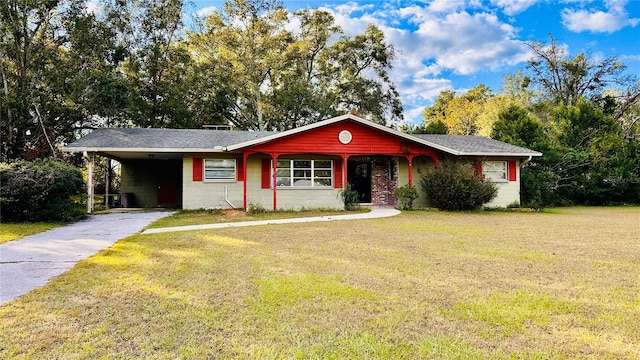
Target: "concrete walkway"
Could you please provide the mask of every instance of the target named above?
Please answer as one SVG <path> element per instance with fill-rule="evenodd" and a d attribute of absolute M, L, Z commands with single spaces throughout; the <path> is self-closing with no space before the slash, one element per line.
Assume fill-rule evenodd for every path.
<path fill-rule="evenodd" d="M 137 233 L 153 221 L 171 214 L 171 212 L 147 212 L 138 211 L 114 213 L 99 215 L 93 215 L 84 220 L 62 227 L 25 237 L 21 239 L 0 244 L 0 305 L 13 299 L 45 284 L 52 278 L 72 268 L 76 262 L 93 255 L 99 251 L 113 245 L 116 241 Z"/>
<path fill-rule="evenodd" d="M 240 222 L 222 223 L 173 227 L 147 229 L 141 234 L 149 234 L 169 232 L 214 229 L 233 227 L 240 227 L 264 225 L 297 223 L 330 221 L 343 220 L 365 219 L 380 218 L 394 216 L 400 214 L 400 211 L 390 208 L 377 208 L 370 211 L 371 212 L 345 215 L 335 215 L 312 217 L 281 219 L 264 220 Z"/>

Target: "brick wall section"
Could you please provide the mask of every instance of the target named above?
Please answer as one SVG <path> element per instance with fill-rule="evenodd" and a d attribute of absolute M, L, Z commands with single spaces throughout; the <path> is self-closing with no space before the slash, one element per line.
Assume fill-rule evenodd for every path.
<path fill-rule="evenodd" d="M 372 203 L 379 205 L 396 205 L 395 191 L 398 183 L 398 162 L 397 158 L 385 157 L 374 157 L 372 163 L 371 178 Z"/>

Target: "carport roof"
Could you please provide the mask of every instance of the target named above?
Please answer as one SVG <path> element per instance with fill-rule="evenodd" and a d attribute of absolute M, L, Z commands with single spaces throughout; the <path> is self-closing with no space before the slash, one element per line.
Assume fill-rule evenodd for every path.
<path fill-rule="evenodd" d="M 177 151 L 200 152 L 225 151 L 227 146 L 252 140 L 274 134 L 272 132 L 235 131 L 227 130 L 179 129 L 125 128 L 98 128 L 82 138 L 66 146 L 65 151 L 146 151 L 161 151 L 168 152 Z"/>

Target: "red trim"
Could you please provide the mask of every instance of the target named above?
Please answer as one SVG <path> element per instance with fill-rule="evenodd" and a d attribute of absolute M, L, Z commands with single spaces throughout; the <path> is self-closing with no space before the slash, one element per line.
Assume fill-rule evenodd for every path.
<path fill-rule="evenodd" d="M 244 172 L 242 171 L 243 167 L 243 158 L 241 158 L 236 160 L 236 167 L 237 177 L 237 181 L 244 181 Z"/>
<path fill-rule="evenodd" d="M 243 154 L 242 170 L 243 178 L 246 179 L 247 177 L 247 166 L 246 166 L 249 153 L 245 152 Z M 243 208 L 246 212 L 247 208 L 247 181 L 243 181 Z"/>
<path fill-rule="evenodd" d="M 343 176 L 342 172 L 343 168 L 342 163 L 342 159 L 335 159 L 333 165 L 334 163 L 334 188 L 339 188 L 340 190 L 343 186 Z"/>
<path fill-rule="evenodd" d="M 261 164 L 261 188 L 264 189 L 269 189 L 270 187 L 271 182 L 270 175 L 271 160 L 267 158 L 266 159 L 262 159 Z"/>
<path fill-rule="evenodd" d="M 272 171 L 272 183 L 274 184 L 273 189 L 273 210 L 277 210 L 277 185 L 276 187 L 277 179 L 277 161 L 278 155 L 279 154 L 276 153 L 272 154 L 272 162 L 273 166 Z"/>
<path fill-rule="evenodd" d="M 514 160 L 509 160 L 508 163 L 508 169 L 509 177 L 509 181 L 516 181 L 517 173 L 516 161 Z"/>
<path fill-rule="evenodd" d="M 193 182 L 198 182 L 203 180 L 203 159 L 201 158 L 193 158 L 192 177 Z"/>
<path fill-rule="evenodd" d="M 482 165 L 482 161 L 480 160 L 476 160 L 475 163 L 475 175 L 479 177 L 482 177 L 483 173 L 482 175 L 483 168 Z"/>

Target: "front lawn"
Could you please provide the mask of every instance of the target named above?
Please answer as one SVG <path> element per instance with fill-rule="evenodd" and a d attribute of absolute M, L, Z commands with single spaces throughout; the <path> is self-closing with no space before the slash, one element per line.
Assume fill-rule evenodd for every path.
<path fill-rule="evenodd" d="M 638 233 L 639 208 L 569 208 L 547 213 L 484 212 L 476 213 L 410 212 L 393 218 L 266 226 L 133 236 L 83 262 L 48 285 L 0 307 L 0 358 L 271 358 L 468 359 L 485 358 L 566 359 L 637 359 L 640 354 L 640 252 Z"/>
<path fill-rule="evenodd" d="M 6 242 L 19 239 L 26 236 L 49 230 L 63 225 L 63 223 L 53 222 L 42 222 L 40 223 L 2 223 L 0 226 L 0 244 Z"/>

